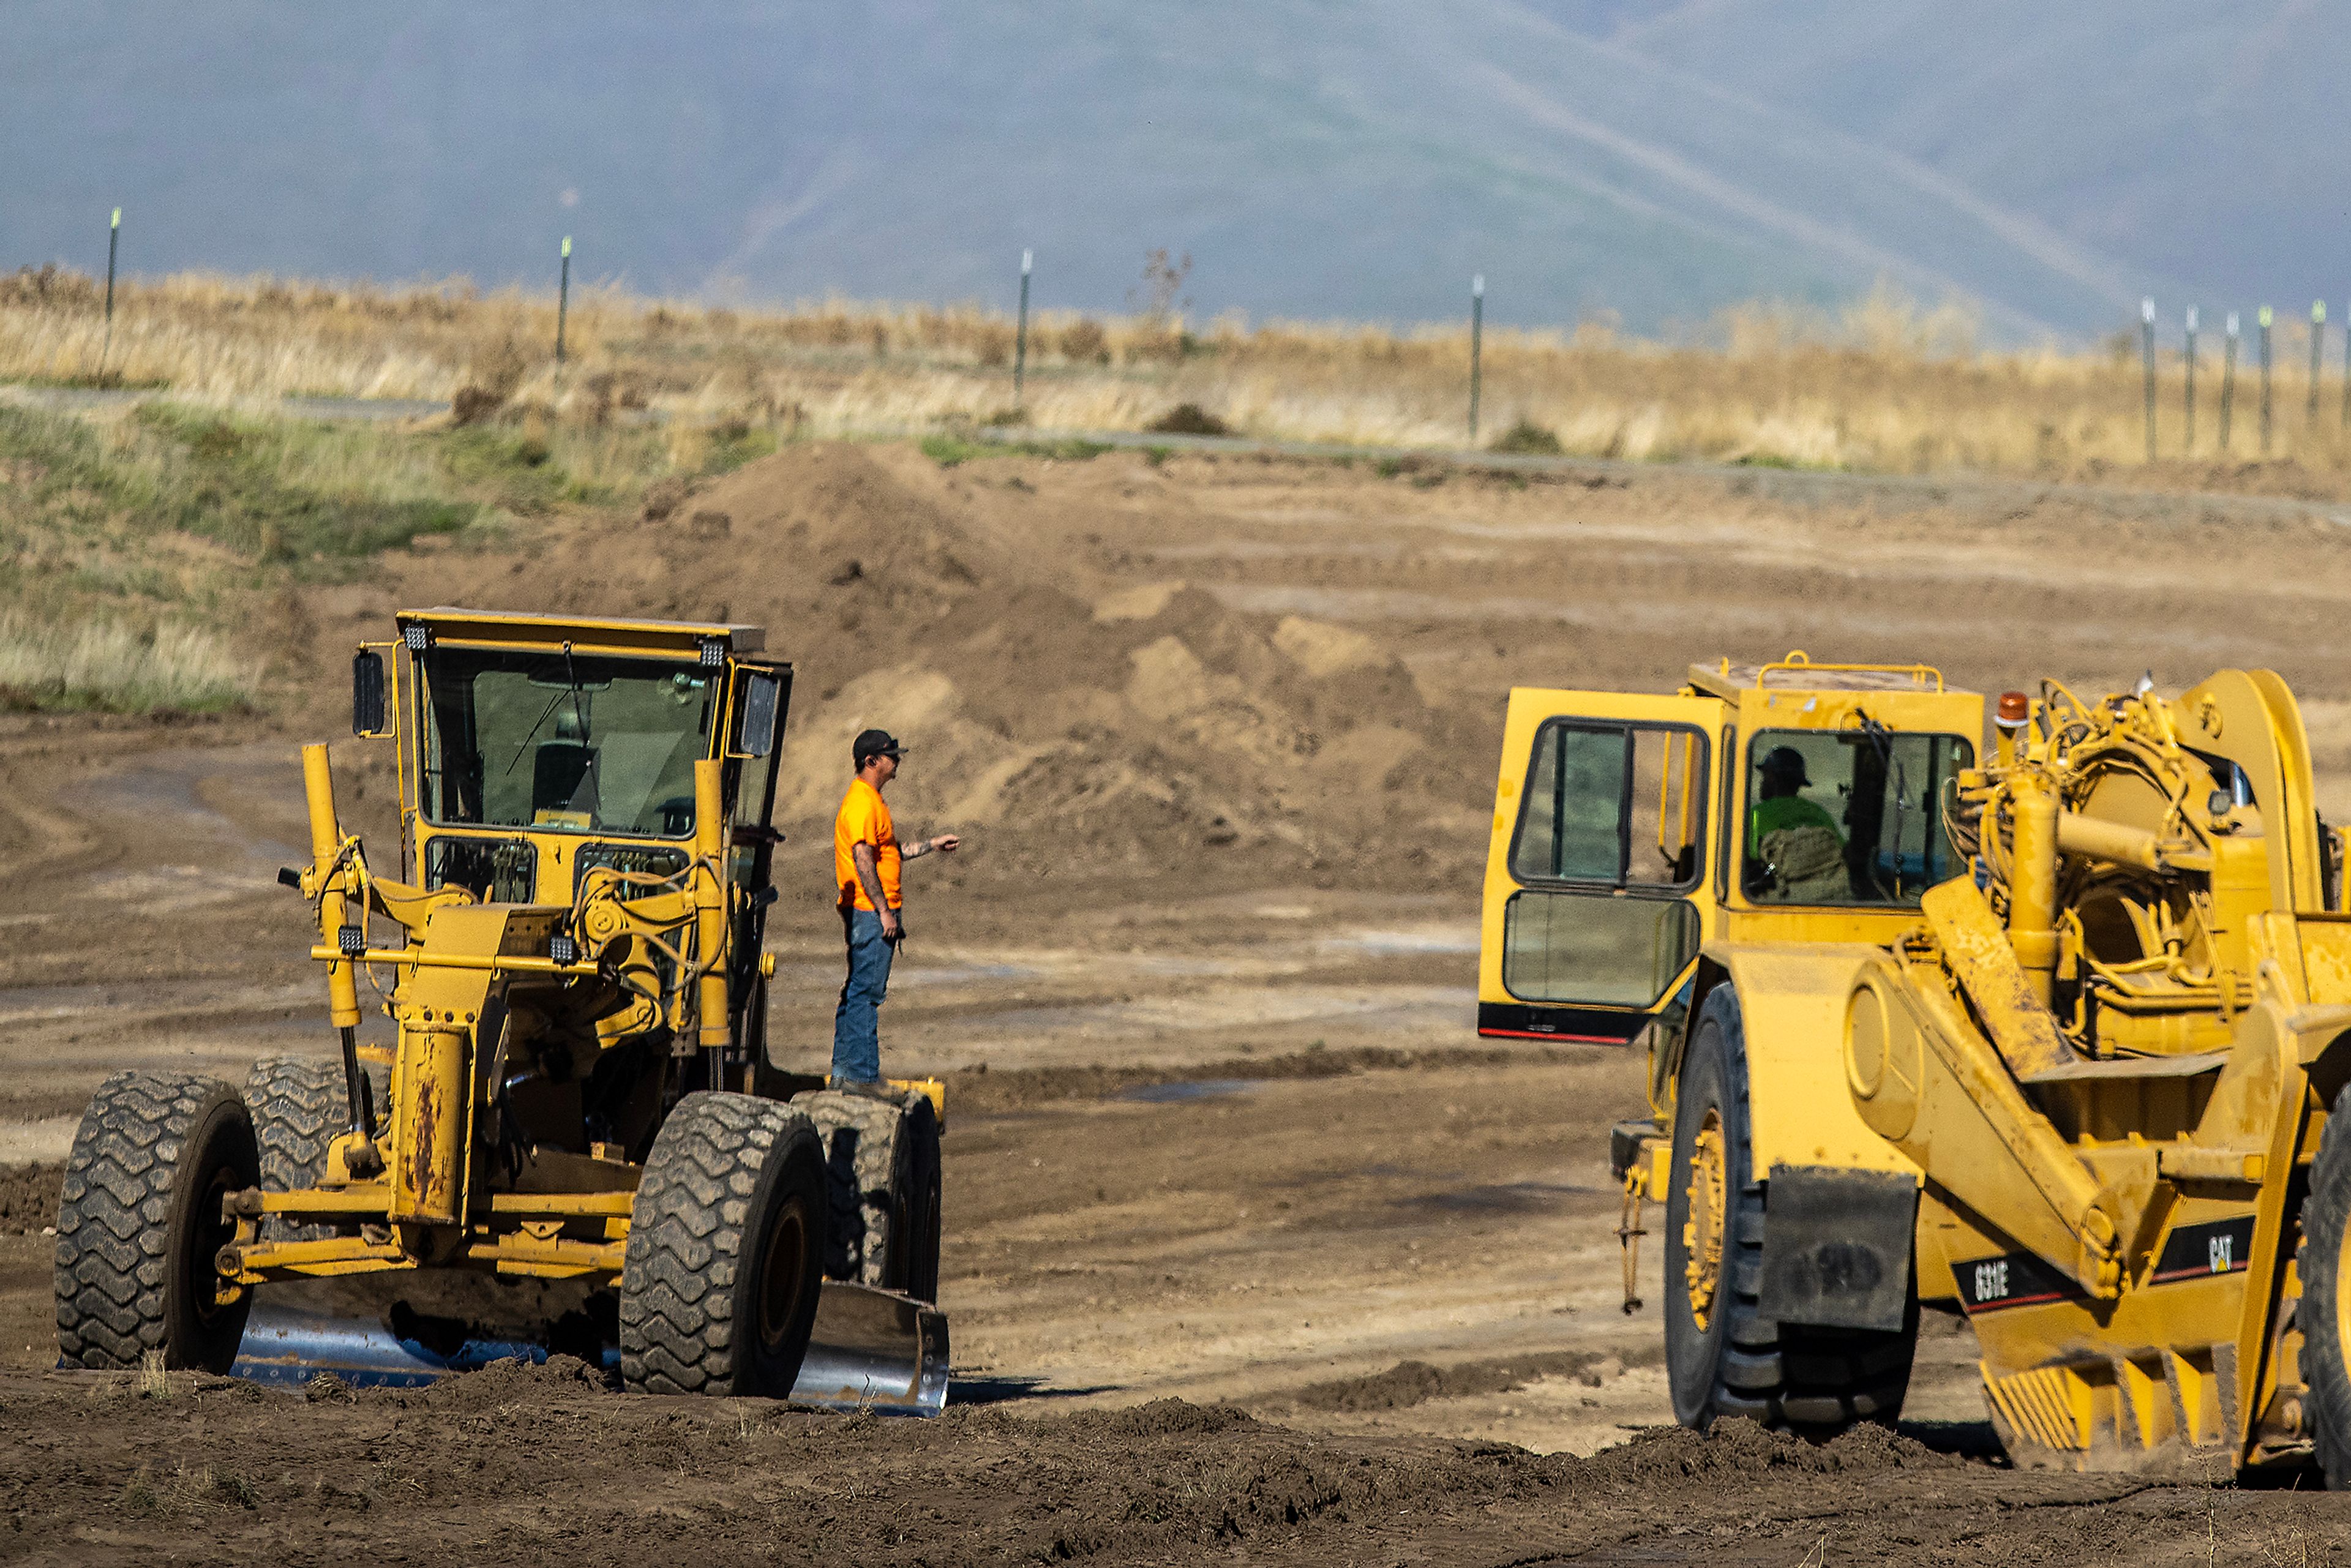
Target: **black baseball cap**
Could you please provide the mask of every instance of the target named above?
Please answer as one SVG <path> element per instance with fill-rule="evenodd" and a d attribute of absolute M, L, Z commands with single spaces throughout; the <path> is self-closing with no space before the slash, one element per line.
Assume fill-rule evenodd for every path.
<path fill-rule="evenodd" d="M 878 728 L 870 728 L 861 732 L 854 740 L 852 749 L 854 766 L 861 770 L 871 758 L 885 755 L 894 759 L 900 757 L 904 749 L 897 739 L 885 731 Z"/>
<path fill-rule="evenodd" d="M 1799 787 L 1808 787 L 1812 784 L 1802 754 L 1792 747 L 1780 745 L 1770 749 L 1757 763 L 1758 771 L 1767 777 L 1786 777 Z"/>

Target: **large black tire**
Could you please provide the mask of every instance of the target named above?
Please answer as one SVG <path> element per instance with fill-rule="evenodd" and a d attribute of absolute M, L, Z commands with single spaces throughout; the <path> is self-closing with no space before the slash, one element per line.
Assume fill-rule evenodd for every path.
<path fill-rule="evenodd" d="M 348 1092 L 340 1064 L 303 1058 L 281 1057 L 258 1060 L 248 1072 L 243 1093 L 251 1115 L 259 1155 L 259 1184 L 264 1191 L 280 1193 L 315 1188 L 326 1175 L 329 1144 L 348 1127 Z M 274 1214 L 263 1218 L 259 1233 L 266 1241 L 294 1241 L 329 1239 L 336 1232 L 327 1224 L 298 1224 Z"/>
<path fill-rule="evenodd" d="M 620 1291 L 620 1339 L 623 1385 L 639 1392 L 786 1397 L 807 1350 L 820 1295 L 827 1197 L 822 1152 L 809 1120 L 775 1103 L 728 1092 L 696 1092 L 685 1096 L 669 1115 L 652 1148 L 637 1191 Z"/>
<path fill-rule="evenodd" d="M 925 1303 L 937 1303 L 942 1234 L 942 1179 L 941 1129 L 935 1112 L 925 1095 L 909 1095 L 900 1136 L 910 1145 L 907 1186 L 898 1227 L 909 1244 L 898 1249 L 893 1288 Z"/>
<path fill-rule="evenodd" d="M 919 1140 L 905 1101 L 878 1094 L 830 1089 L 802 1092 L 789 1103 L 815 1124 L 825 1151 L 830 1208 L 825 1263 L 826 1277 L 887 1289 L 904 1290 L 921 1249 L 912 1195 L 916 1183 L 914 1166 Z"/>
<path fill-rule="evenodd" d="M 1677 1103 L 1671 1183 L 1667 1190 L 1665 1301 L 1667 1364 L 1675 1414 L 1683 1425 L 1704 1431 L 1718 1418 L 1738 1416 L 1823 1439 L 1866 1419 L 1892 1425 L 1906 1396 L 1918 1329 L 1915 1282 L 1904 1329 L 1891 1333 L 1782 1324 L 1761 1316 L 1759 1301 L 1768 1193 L 1752 1174 L 1746 1056 L 1740 1011 L 1731 986 L 1713 989 L 1699 1011 L 1681 1071 Z M 1702 1284 L 1709 1270 L 1691 1268 L 1693 1254 L 1706 1251 L 1707 1223 L 1691 1226 L 1695 1197 L 1710 1184 L 1699 1149 L 1710 1132 L 1721 1180 L 1719 1252 L 1709 1292 Z"/>
<path fill-rule="evenodd" d="M 120 1370 L 136 1368 L 150 1353 L 162 1352 L 166 1366 L 226 1373 L 235 1358 L 250 1308 L 250 1291 L 231 1303 L 218 1301 L 214 1256 L 235 1233 L 220 1211 L 223 1196 L 257 1184 L 258 1158 L 252 1123 L 236 1090 L 215 1079 L 179 1074 L 122 1072 L 105 1081 L 78 1128 L 62 1184 L 55 1260 L 56 1312 L 60 1357 L 66 1366 Z"/>
<path fill-rule="evenodd" d="M 2321 1137 L 2302 1212 L 2298 1271 L 2303 1289 L 2297 1318 L 2304 1338 L 2300 1368 L 2309 1392 L 2308 1415 L 2317 1456 L 2330 1490 L 2351 1490 L 2351 1260 L 2345 1252 L 2351 1240 L 2351 1105 L 2339 1098 Z"/>

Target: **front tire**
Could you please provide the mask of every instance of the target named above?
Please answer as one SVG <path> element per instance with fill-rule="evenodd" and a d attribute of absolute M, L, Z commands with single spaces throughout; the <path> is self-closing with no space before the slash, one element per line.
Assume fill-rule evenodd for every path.
<path fill-rule="evenodd" d="M 639 1392 L 788 1397 L 807 1351 L 821 1288 L 827 1197 L 823 1156 L 809 1119 L 776 1103 L 738 1093 L 689 1093 L 669 1115 L 649 1155 L 636 1197 L 619 1296 L 622 1384 Z"/>
<path fill-rule="evenodd" d="M 1891 1426 L 1900 1414 L 1915 1351 L 1918 1313 L 1915 1280 L 1903 1329 L 1890 1333 L 1778 1323 L 1761 1315 L 1759 1300 L 1769 1193 L 1753 1176 L 1743 1022 L 1734 988 L 1725 984 L 1709 993 L 1693 1027 L 1677 1092 L 1671 1186 L 1667 1195 L 1666 1360 L 1675 1412 L 1681 1424 L 1703 1431 L 1719 1418 L 1736 1416 L 1823 1439 L 1867 1419 Z"/>
<path fill-rule="evenodd" d="M 214 1256 L 235 1235 L 220 1207 L 225 1195 L 258 1185 L 259 1166 L 254 1130 L 246 1104 L 232 1086 L 209 1077 L 125 1071 L 105 1081 L 78 1126 L 62 1183 L 55 1260 L 56 1316 L 61 1361 L 66 1366 L 127 1371 L 160 1351 L 167 1366 L 226 1374 L 235 1359 L 250 1309 L 250 1291 L 223 1302 Z"/>
<path fill-rule="evenodd" d="M 2322 1134 L 2303 1210 L 2298 1270 L 2304 1289 L 2298 1318 L 2305 1339 L 2300 1364 L 2309 1390 L 2309 1414 L 2316 1454 L 2330 1490 L 2351 1490 L 2351 1104 L 2340 1099 Z"/>

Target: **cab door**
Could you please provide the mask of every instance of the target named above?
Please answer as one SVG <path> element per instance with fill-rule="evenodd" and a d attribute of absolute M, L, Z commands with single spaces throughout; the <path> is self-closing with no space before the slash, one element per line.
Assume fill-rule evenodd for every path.
<path fill-rule="evenodd" d="M 1684 991 L 1718 916 L 1710 887 L 1712 780 L 1724 705 L 1711 698 L 1518 688 L 1510 696 L 1484 888 L 1479 1019 L 1481 1035 L 1620 1043 L 1631 1040 Z"/>

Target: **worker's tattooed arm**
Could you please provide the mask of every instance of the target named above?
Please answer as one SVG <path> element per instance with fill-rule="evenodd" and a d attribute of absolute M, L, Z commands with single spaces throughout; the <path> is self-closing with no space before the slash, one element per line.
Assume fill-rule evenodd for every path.
<path fill-rule="evenodd" d="M 880 917 L 885 936 L 894 936 L 899 921 L 896 913 L 887 905 L 878 874 L 878 855 L 874 846 L 864 841 L 853 845 L 852 854 L 860 884 L 873 910 Z"/>

